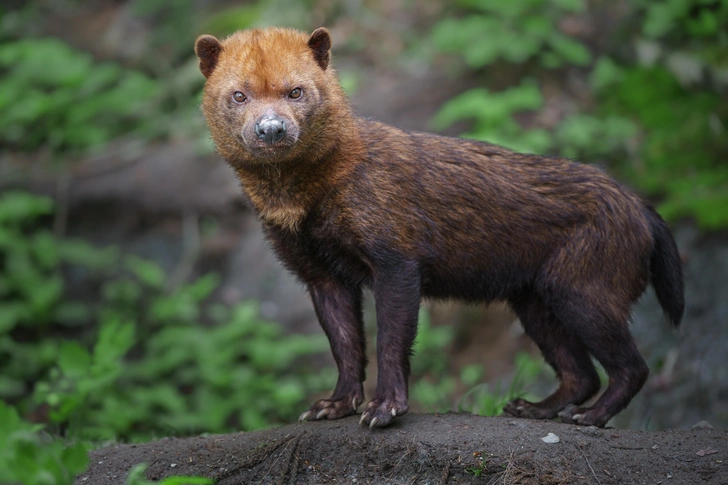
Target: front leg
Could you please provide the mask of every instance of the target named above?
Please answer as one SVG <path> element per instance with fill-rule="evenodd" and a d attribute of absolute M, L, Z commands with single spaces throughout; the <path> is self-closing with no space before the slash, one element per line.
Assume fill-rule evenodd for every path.
<path fill-rule="evenodd" d="M 368 405 L 359 422 L 370 427 L 383 427 L 389 425 L 395 417 L 406 413 L 408 409 L 408 380 L 410 372 L 410 364 L 409 359 L 416 334 L 420 301 L 420 272 L 417 264 L 410 261 L 394 261 L 389 260 L 386 267 L 380 267 L 374 272 L 372 287 L 376 304 L 378 380 L 374 398 Z"/>
<path fill-rule="evenodd" d="M 355 413 L 358 407 L 364 400 L 363 383 L 365 376 L 366 361 L 364 332 L 362 315 L 361 288 L 348 286 L 333 278 L 310 284 L 308 288 L 320 323 L 329 340 L 333 356 L 337 364 L 339 375 L 335 390 L 330 398 L 317 401 L 306 412 L 301 415 L 300 420 L 337 419 Z"/>

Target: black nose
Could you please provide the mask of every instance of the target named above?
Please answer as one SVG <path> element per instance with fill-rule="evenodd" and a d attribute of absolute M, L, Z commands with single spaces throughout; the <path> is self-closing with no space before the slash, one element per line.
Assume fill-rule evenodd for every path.
<path fill-rule="evenodd" d="M 281 140 L 286 135 L 286 124 L 284 120 L 278 117 L 272 116 L 266 116 L 256 122 L 255 131 L 258 138 L 268 144 L 272 144 Z"/>

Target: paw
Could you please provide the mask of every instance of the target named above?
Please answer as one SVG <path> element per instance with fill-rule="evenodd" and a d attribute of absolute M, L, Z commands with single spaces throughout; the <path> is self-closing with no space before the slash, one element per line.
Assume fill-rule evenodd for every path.
<path fill-rule="evenodd" d="M 360 425 L 371 428 L 378 427 L 386 427 L 393 421 L 395 417 L 405 414 L 408 410 L 406 401 L 399 402 L 393 399 L 374 399 L 368 405 L 361 417 L 360 421 Z"/>
<path fill-rule="evenodd" d="M 596 409 L 590 408 L 580 408 L 573 405 L 568 405 L 565 409 L 558 413 L 558 415 L 564 423 L 586 426 L 596 426 L 602 428 L 605 426 L 609 418 L 604 419 Z"/>
<path fill-rule="evenodd" d="M 299 421 L 311 421 L 325 419 L 337 419 L 354 414 L 359 406 L 363 401 L 362 397 L 354 396 L 348 396 L 338 399 L 325 399 L 315 402 L 309 409 L 300 416 Z"/>
<path fill-rule="evenodd" d="M 516 417 L 532 419 L 553 419 L 557 414 L 559 409 L 547 408 L 541 407 L 524 399 L 519 398 L 509 402 L 503 409 L 504 412 L 512 416 Z"/>

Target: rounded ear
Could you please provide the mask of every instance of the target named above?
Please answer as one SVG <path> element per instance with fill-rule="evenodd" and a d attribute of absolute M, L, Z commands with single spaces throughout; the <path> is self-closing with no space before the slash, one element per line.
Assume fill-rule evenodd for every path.
<path fill-rule="evenodd" d="M 311 35 L 308 41 L 308 47 L 312 50 L 314 58 L 321 68 L 324 70 L 328 67 L 330 58 L 329 51 L 331 47 L 331 39 L 328 31 L 324 28 L 317 28 Z"/>
<path fill-rule="evenodd" d="M 199 59 L 199 66 L 200 70 L 205 77 L 209 78 L 217 64 L 220 53 L 222 50 L 222 46 L 218 39 L 211 35 L 203 35 L 198 37 L 195 43 L 195 50 L 196 54 Z"/>

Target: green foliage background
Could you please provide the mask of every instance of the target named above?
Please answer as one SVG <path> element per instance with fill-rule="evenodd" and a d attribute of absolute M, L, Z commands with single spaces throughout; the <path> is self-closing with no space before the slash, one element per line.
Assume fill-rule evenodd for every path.
<path fill-rule="evenodd" d="M 54 201 L 17 190 L 0 193 L 0 450 L 0 483 L 66 484 L 85 467 L 88 448 L 114 440 L 136 441 L 171 435 L 257 429 L 294 420 L 314 393 L 332 388 L 335 369 L 313 369 L 311 357 L 328 350 L 324 336 L 286 336 L 278 324 L 261 319 L 255 301 L 229 308 L 214 302 L 219 277 L 210 273 L 180 286 L 172 285 L 159 264 L 117 250 L 59 237 L 51 230 Z M 690 218 L 706 231 L 728 227 L 728 0 L 629 0 L 617 17 L 608 2 L 577 0 L 460 0 L 453 2 L 429 2 L 431 22 L 401 30 L 403 52 L 389 60 L 392 64 L 412 62 L 446 63 L 449 71 L 472 80 L 473 88 L 445 103 L 431 122 L 434 130 L 466 125 L 465 135 L 529 152 L 566 156 L 603 165 L 625 182 L 653 199 L 669 222 Z M 263 0 L 236 5 L 216 1 L 204 12 L 196 1 L 131 0 L 127 4 L 130 14 L 155 26 L 136 59 L 102 61 L 43 32 L 43 18 L 84 3 L 35 0 L 0 9 L 0 151 L 53 159 L 61 172 L 65 163 L 120 142 L 141 145 L 178 138 L 199 139 L 202 149 L 211 150 L 198 108 L 202 80 L 189 46 L 196 33 L 208 32 L 221 36 L 243 27 L 271 24 L 310 28 L 355 17 L 370 30 L 385 16 L 365 2 L 344 2 Z M 413 365 L 412 399 L 433 412 L 454 408 L 492 415 L 543 371 L 541 364 L 526 355 L 518 356 L 516 377 L 504 387 L 482 385 L 483 367 L 470 366 L 453 375 L 441 351 L 452 340 L 452 330 L 433 327 L 423 312 Z M 523 122 L 547 107 L 546 85 L 555 81 L 564 86 L 583 81 L 576 99 L 554 123 Z M 613 23 L 606 34 L 569 34 L 564 25 L 573 19 L 602 17 Z M 365 28 L 338 48 L 354 56 L 368 47 Z M 76 300 L 69 294 L 67 279 L 71 273 L 94 295 L 92 300 Z M 144 483 L 142 466 L 130 475 L 129 483 Z M 341 79 L 353 90 L 357 78 L 344 70 Z M 470 389 L 459 400 L 453 398 L 461 389 Z"/>
<path fill-rule="evenodd" d="M 614 174 L 658 201 L 658 209 L 669 222 L 692 217 L 703 229 L 716 229 L 728 226 L 728 2 L 721 0 L 695 0 L 631 1 L 621 24 L 613 28 L 616 39 L 610 39 L 612 48 L 591 50 L 584 41 L 562 34 L 558 23 L 573 14 L 609 15 L 606 3 L 577 0 L 539 0 L 500 2 L 493 0 L 461 0 L 452 7 L 453 15 L 436 23 L 431 37 L 435 45 L 444 52 L 460 53 L 468 67 L 486 77 L 489 69 L 502 69 L 504 63 L 520 67 L 526 74 L 520 85 L 495 92 L 484 87 L 467 91 L 446 104 L 432 123 L 440 130 L 460 120 L 472 120 L 472 129 L 463 135 L 535 153 L 553 153 L 607 165 Z M 582 71 L 589 84 L 588 106 L 567 115 L 551 130 L 537 128 L 524 130 L 513 118 L 518 112 L 542 110 L 544 102 L 537 79 L 549 76 L 551 71 L 566 68 Z"/>

